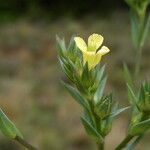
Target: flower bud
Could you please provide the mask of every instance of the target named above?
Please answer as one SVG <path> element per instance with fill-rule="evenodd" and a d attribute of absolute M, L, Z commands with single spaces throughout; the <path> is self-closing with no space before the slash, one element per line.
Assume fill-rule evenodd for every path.
<path fill-rule="evenodd" d="M 112 106 L 112 99 L 110 95 L 108 97 L 107 95 L 104 99 L 103 97 L 102 100 L 97 104 L 96 105 L 94 110 L 97 115 L 102 119 L 103 119 L 110 115 L 111 114 Z"/>
<path fill-rule="evenodd" d="M 138 102 L 137 104 L 139 109 L 141 110 L 139 111 L 150 114 L 150 84 L 146 82 L 143 84 L 142 85 L 140 91 Z"/>

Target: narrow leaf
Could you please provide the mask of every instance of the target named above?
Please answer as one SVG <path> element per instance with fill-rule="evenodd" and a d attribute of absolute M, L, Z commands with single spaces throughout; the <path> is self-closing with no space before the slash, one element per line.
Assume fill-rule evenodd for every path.
<path fill-rule="evenodd" d="M 127 84 L 128 90 L 128 94 L 130 102 L 130 103 L 135 105 L 137 102 L 137 98 L 134 93 L 132 89 L 129 84 Z"/>
<path fill-rule="evenodd" d="M 142 134 L 148 130 L 149 128 L 150 130 L 150 119 L 143 121 L 135 125 L 132 125 L 129 131 L 131 135 L 135 135 Z"/>
<path fill-rule="evenodd" d="M 142 47 L 143 46 L 146 39 L 148 35 L 150 27 L 150 14 L 149 14 L 145 27 L 143 33 L 140 45 Z"/>
<path fill-rule="evenodd" d="M 94 138 L 95 139 L 97 140 L 95 141 L 101 141 L 99 140 L 103 141 L 103 138 L 91 124 L 91 123 L 87 121 L 89 120 L 87 120 L 83 117 L 81 117 L 81 120 L 84 127 L 86 131 L 89 135 L 90 136 Z"/>
<path fill-rule="evenodd" d="M 82 95 L 74 88 L 66 83 L 62 81 L 62 83 L 63 85 L 72 96 L 73 97 L 74 97 L 76 101 L 80 104 L 87 110 L 89 110 L 89 106 L 88 103 L 87 103 L 85 98 L 82 97 L 84 96 L 80 96 Z"/>
<path fill-rule="evenodd" d="M 56 34 L 56 39 L 59 52 L 62 53 L 64 51 L 66 51 L 65 40 L 64 39 L 60 39 Z"/>
<path fill-rule="evenodd" d="M 139 46 L 139 25 L 137 17 L 134 12 L 131 11 L 131 31 L 133 44 L 135 48 L 138 48 Z"/>
<path fill-rule="evenodd" d="M 9 119 L 4 113 L 0 107 L 0 129 L 5 136 L 9 138 L 14 139 L 18 136 L 18 137 L 23 138 L 22 134 L 20 132 L 17 128 L 13 123 L 13 121 L 12 123 Z"/>
<path fill-rule="evenodd" d="M 128 107 L 122 108 L 117 110 L 113 112 L 112 111 L 111 117 L 115 117 L 121 113 L 131 108 L 129 105 Z"/>
<path fill-rule="evenodd" d="M 128 83 L 129 86 L 133 89 L 134 88 L 134 84 L 132 78 L 132 76 L 126 64 L 126 63 L 123 64 L 124 72 L 124 76 L 126 83 Z"/>
<path fill-rule="evenodd" d="M 74 39 L 75 36 L 73 35 L 71 38 L 68 48 L 69 51 L 75 50 L 74 49 L 76 45 Z"/>
<path fill-rule="evenodd" d="M 140 141 L 143 137 L 143 135 L 141 135 L 137 137 L 130 143 L 129 143 L 125 149 L 126 150 L 133 150 L 135 147 Z"/>
<path fill-rule="evenodd" d="M 100 69 L 97 75 L 97 79 L 99 83 L 102 79 L 104 74 L 105 69 L 105 65 L 103 65 Z"/>
<path fill-rule="evenodd" d="M 105 77 L 99 84 L 98 88 L 94 96 L 94 101 L 96 105 L 99 101 L 100 101 L 103 96 L 103 94 L 106 83 L 107 78 Z"/>

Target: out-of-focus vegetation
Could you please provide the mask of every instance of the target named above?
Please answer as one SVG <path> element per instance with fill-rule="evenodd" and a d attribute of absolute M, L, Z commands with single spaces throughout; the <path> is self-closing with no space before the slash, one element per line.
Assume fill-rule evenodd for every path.
<path fill-rule="evenodd" d="M 131 46 L 130 29 L 130 23 L 128 14 L 124 11 L 114 10 L 116 7 L 120 8 L 125 7 L 122 1 L 118 2 L 117 0 L 109 1 L 109 3 L 104 0 L 102 1 L 75 1 L 70 1 L 64 3 L 60 1 L 32 0 L 25 1 L 13 0 L 0 0 L 0 21 L 9 21 L 0 25 L 0 106 L 23 133 L 26 139 L 34 145 L 38 145 L 41 150 L 92 150 L 95 148 L 93 143 L 88 138 L 84 131 L 79 119 L 80 111 L 80 107 L 62 87 L 60 83 L 60 79 L 65 78 L 58 63 L 56 46 L 55 41 L 55 35 L 57 34 L 68 39 L 74 33 L 86 38 L 92 33 L 94 32 L 102 34 L 105 38 L 105 44 L 107 44 L 111 51 L 109 55 L 103 61 L 107 62 L 107 71 L 109 75 L 108 79 L 107 90 L 114 89 L 115 95 L 122 105 L 127 105 L 125 82 L 123 80 L 122 65 L 122 61 L 126 61 L 131 69 L 132 70 L 135 57 L 133 47 Z M 106 144 L 108 150 L 112 150 L 115 144 L 120 142 L 123 138 L 127 127 L 126 123 L 128 119 L 128 114 L 121 115 L 113 125 L 113 129 L 107 140 L 111 145 Z M 150 60 L 150 41 L 149 38 L 143 52 L 142 66 L 141 73 L 141 78 L 145 77 L 149 78 L 150 70 L 149 71 Z M 24 150 L 21 146 L 7 139 L 0 133 L 0 150 Z M 136 150 L 143 150 L 142 144 L 144 144 L 145 148 L 144 150 L 149 150 L 149 139 L 147 134 Z M 51 17 L 57 20 L 47 22 L 42 18 L 47 18 L 48 21 Z M 79 19 L 68 18 L 68 16 L 77 16 Z M 106 17 L 100 17 L 101 14 L 105 14 L 106 11 L 108 13 Z M 32 18 L 38 18 L 38 22 L 33 22 Z M 100 15 L 90 15 L 94 13 Z M 15 19 L 15 22 L 10 22 Z M 31 19 L 30 22 L 27 18 Z M 111 9 L 111 13 L 108 12 Z"/>
<path fill-rule="evenodd" d="M 95 16 L 107 15 L 116 9 L 124 9 L 127 7 L 124 3 L 124 1 L 112 0 L 108 2 L 104 0 L 98 0 L 100 1 L 95 0 L 89 1 L 91 0 L 82 0 L 84 1 L 76 0 L 27 0 L 0 0 L 0 21 L 4 21 L 15 20 L 19 18 L 25 17 L 32 20 L 36 20 L 40 18 L 41 20 L 46 19 L 57 19 L 63 16 L 73 17 L 77 18 L 79 17 L 83 17 L 86 15 L 97 15 Z"/>

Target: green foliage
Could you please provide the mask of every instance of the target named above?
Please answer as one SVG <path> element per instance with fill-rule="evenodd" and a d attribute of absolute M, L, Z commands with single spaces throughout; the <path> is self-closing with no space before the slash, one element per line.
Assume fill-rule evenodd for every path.
<path fill-rule="evenodd" d="M 124 70 L 124 77 L 127 84 L 133 89 L 134 87 L 133 77 L 132 77 L 131 73 L 128 68 L 126 64 L 124 62 L 123 66 Z"/>
<path fill-rule="evenodd" d="M 144 44 L 148 34 L 150 25 L 150 18 L 149 20 L 150 16 L 148 15 L 147 14 L 147 10 L 148 6 L 150 3 L 150 1 L 148 0 L 125 0 L 129 6 L 131 11 L 131 29 L 133 44 L 136 49 L 140 49 L 139 48 L 143 47 Z"/>
<path fill-rule="evenodd" d="M 97 115 L 102 119 L 103 119 L 107 117 L 111 114 L 112 108 L 112 104 L 113 100 L 112 102 L 112 97 L 113 96 L 109 95 L 108 96 L 101 98 L 99 102 L 95 105 L 95 109 L 94 110 Z"/>
<path fill-rule="evenodd" d="M 23 138 L 22 134 L 21 133 L 17 128 L 9 119 L 4 113 L 0 107 L 0 129 L 5 136 L 9 138 L 14 139 L 17 137 Z"/>
<path fill-rule="evenodd" d="M 143 135 L 141 135 L 137 137 L 130 143 L 129 143 L 125 149 L 126 150 L 133 150 L 135 147 L 140 141 L 143 137 Z"/>
<path fill-rule="evenodd" d="M 121 113 L 131 108 L 130 106 L 122 108 L 118 109 L 120 108 L 115 108 L 114 110 L 110 116 L 113 118 L 117 116 Z"/>
<path fill-rule="evenodd" d="M 133 124 L 129 130 L 129 134 L 134 135 L 139 135 L 145 133 L 149 128 L 150 130 L 150 119 L 146 119 L 148 120 L 145 120 L 135 124 L 134 126 Z"/>
<path fill-rule="evenodd" d="M 128 91 L 128 95 L 129 101 L 132 105 L 136 105 L 138 100 L 134 93 L 132 88 L 131 88 L 129 84 L 127 84 Z"/>
<path fill-rule="evenodd" d="M 83 106 L 84 109 L 89 110 L 89 106 L 86 99 L 79 93 L 79 91 L 74 88 L 66 83 L 65 84 L 62 80 L 62 83 L 67 90 L 75 99 L 81 106 Z"/>
<path fill-rule="evenodd" d="M 90 136 L 93 138 L 94 138 L 94 141 L 95 139 L 98 143 L 99 141 L 103 142 L 103 137 L 97 132 L 99 131 L 96 131 L 95 127 L 91 126 L 93 125 L 86 119 L 87 118 L 81 117 L 82 124 L 83 124 L 85 129 L 89 135 Z"/>
<path fill-rule="evenodd" d="M 150 114 L 150 84 L 148 82 L 144 82 L 141 86 L 139 94 L 139 97 L 138 106 L 141 111 L 147 114 Z"/>
<path fill-rule="evenodd" d="M 142 48 L 145 42 L 147 37 L 148 37 L 150 26 L 150 14 L 149 14 L 144 26 L 143 33 L 141 39 L 141 43 L 140 45 Z"/>
<path fill-rule="evenodd" d="M 34 19 L 46 19 L 48 20 L 52 18 L 57 19 L 60 17 L 66 16 L 75 17 L 84 17 L 84 16 L 89 14 L 90 13 L 98 15 L 107 14 L 114 10 L 114 6 L 117 8 L 122 8 L 123 6 L 123 2 L 121 1 L 118 2 L 118 0 L 113 0 L 106 4 L 104 0 L 99 1 L 95 0 L 91 2 L 90 0 L 87 0 L 86 3 L 84 1 L 74 0 L 71 1 L 67 0 L 60 1 L 60 0 L 13 0 L 14 1 L 10 0 L 4 1 L 6 0 L 0 0 L 0 19 L 4 21 L 5 20 L 10 21 L 11 19 L 14 20 L 14 19 L 26 17 Z M 96 7 L 97 5 L 97 9 L 93 9 L 93 3 Z M 106 9 L 103 9 L 107 7 L 107 11 Z"/>
<path fill-rule="evenodd" d="M 134 47 L 136 48 L 141 47 L 138 45 L 140 45 L 139 41 L 140 43 L 140 32 L 138 19 L 136 15 L 132 12 L 131 13 L 131 18 L 130 16 L 131 20 L 131 32 L 133 44 Z"/>
<path fill-rule="evenodd" d="M 95 104 L 99 103 L 101 100 L 102 99 L 105 86 L 107 78 L 105 77 L 99 84 L 99 85 L 94 96 L 94 100 Z"/>
<path fill-rule="evenodd" d="M 128 85 L 127 84 L 128 88 L 129 97 L 133 110 L 132 117 L 129 129 L 129 134 L 135 136 L 135 135 L 139 135 L 145 133 L 150 127 L 150 103 L 150 84 L 147 82 L 143 82 L 141 85 L 141 87 L 137 95 L 133 92 L 132 88 Z"/>
<path fill-rule="evenodd" d="M 130 107 L 119 109 L 117 104 L 113 102 L 112 94 L 104 94 L 104 90 L 106 85 L 106 79 L 107 79 L 104 72 L 105 72 L 105 65 L 103 66 L 98 65 L 90 70 L 88 68 L 88 64 L 83 64 L 82 55 L 81 53 L 76 46 L 74 42 L 74 37 L 71 38 L 70 43 L 68 47 L 65 45 L 65 41 L 60 39 L 61 38 L 57 37 L 58 48 L 59 60 L 62 68 L 64 72 L 73 85 L 63 82 L 62 81 L 63 85 L 67 90 L 79 104 L 83 107 L 84 113 L 84 114 L 81 118 L 82 123 L 88 135 L 94 139 L 96 143 L 103 143 L 103 140 L 106 135 L 110 132 L 112 127 L 112 123 L 115 117 L 121 113 L 129 108 Z"/>

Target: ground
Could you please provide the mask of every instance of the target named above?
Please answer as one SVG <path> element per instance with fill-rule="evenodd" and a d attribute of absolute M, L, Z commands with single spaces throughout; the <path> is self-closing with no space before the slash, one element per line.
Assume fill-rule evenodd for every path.
<path fill-rule="evenodd" d="M 114 91 L 114 99 L 118 100 L 121 106 L 128 106 L 125 83 L 123 77 L 122 66 L 123 62 L 127 62 L 132 72 L 133 71 L 135 58 L 135 52 L 131 42 L 130 31 L 130 21 L 127 13 L 117 12 L 105 18 L 89 17 L 78 20 L 64 18 L 51 22 L 33 22 L 22 19 L 12 23 L 5 23 L 0 25 L 0 105 L 10 118 L 15 122 L 17 126 L 22 132 L 27 140 L 43 150 L 92 150 L 96 147 L 94 144 L 85 133 L 80 121 L 81 108 L 60 84 L 61 79 L 66 80 L 65 77 L 60 68 L 57 57 L 57 51 L 55 39 L 56 34 L 65 38 L 67 43 L 71 35 L 75 34 L 87 38 L 92 33 L 99 33 L 103 35 L 105 39 L 104 44 L 108 46 L 111 51 L 101 62 L 107 64 L 106 71 L 108 75 L 108 79 L 106 91 Z M 124 138 L 127 127 L 129 115 L 131 113 L 124 113 L 117 118 L 114 122 L 112 131 L 107 138 L 106 149 L 110 150 Z M 144 49 L 140 79 L 149 78 L 150 52 L 150 41 L 148 39 Z M 18 144 L 0 135 L 0 149 L 5 150 L 23 150 L 23 148 Z M 143 150 L 142 145 L 146 146 L 144 150 L 149 150 L 148 134 L 143 141 L 138 146 L 137 150 Z"/>

